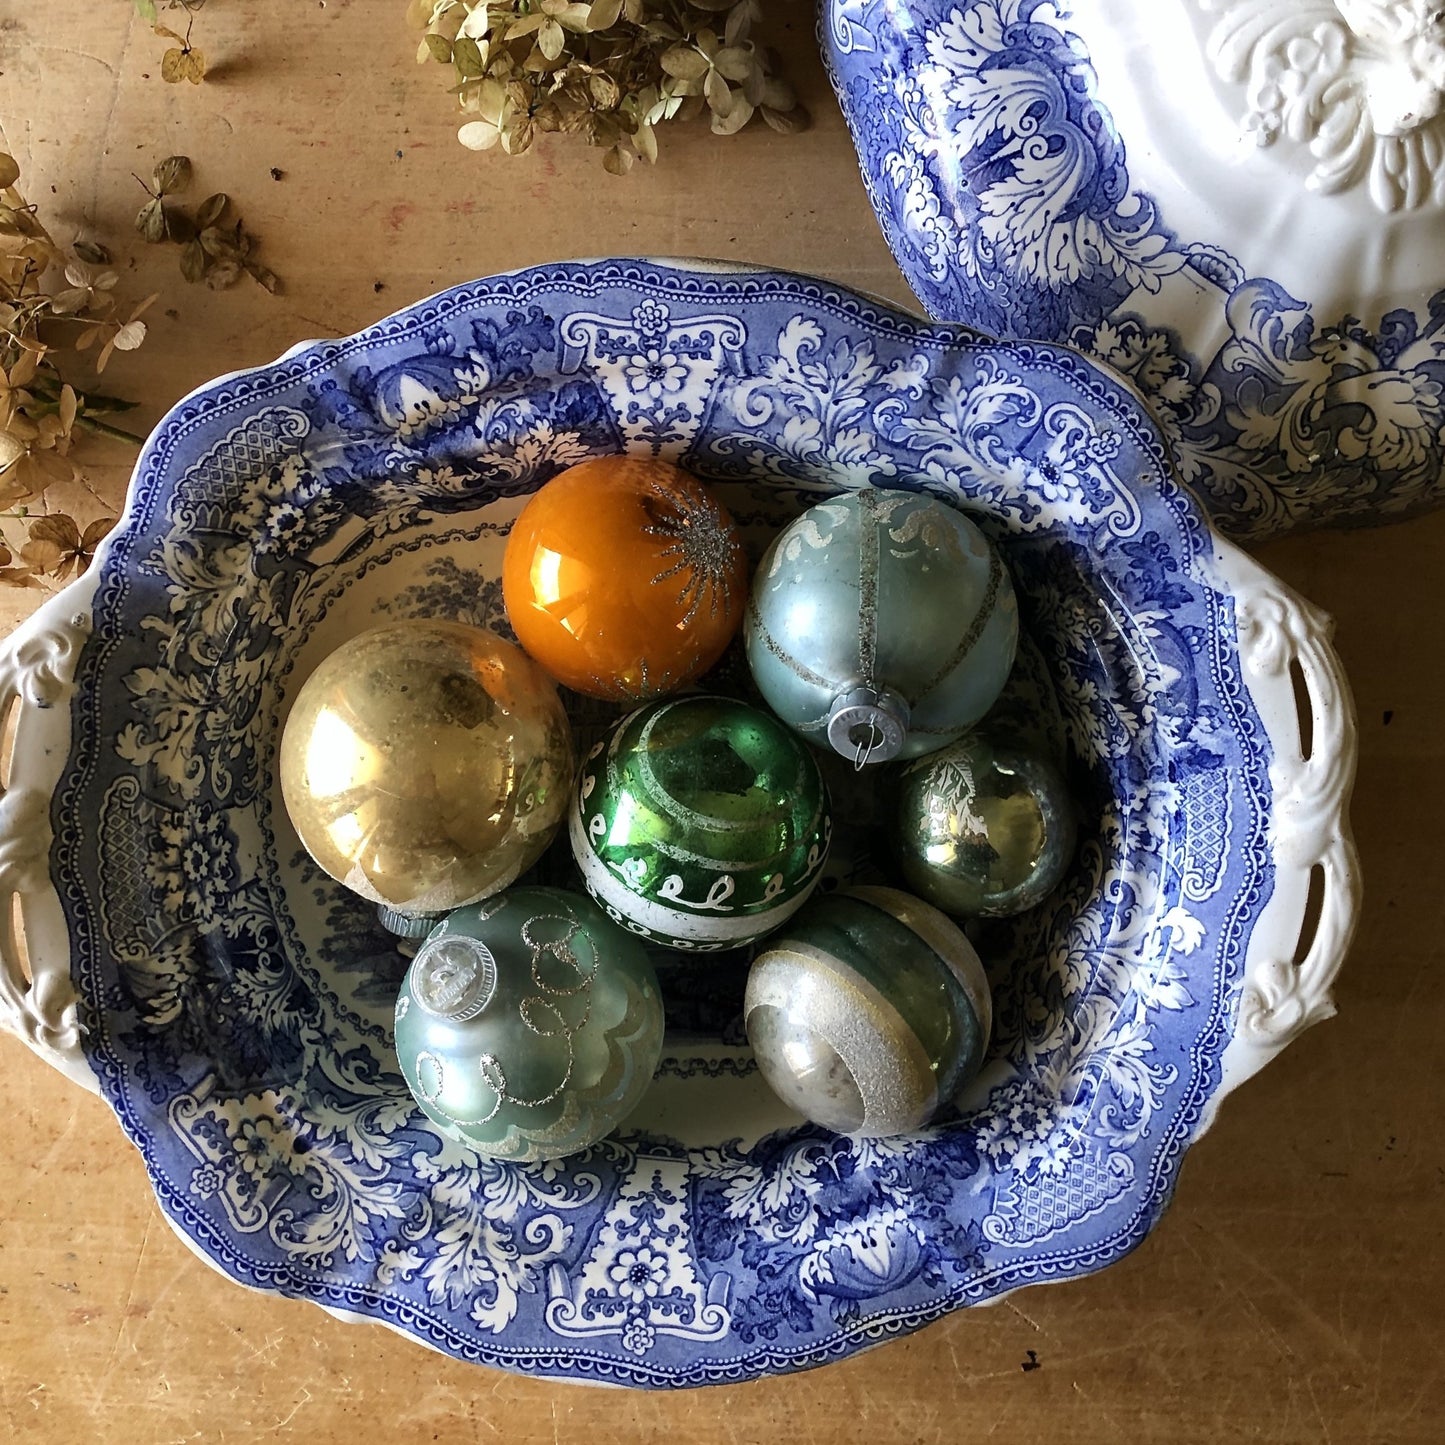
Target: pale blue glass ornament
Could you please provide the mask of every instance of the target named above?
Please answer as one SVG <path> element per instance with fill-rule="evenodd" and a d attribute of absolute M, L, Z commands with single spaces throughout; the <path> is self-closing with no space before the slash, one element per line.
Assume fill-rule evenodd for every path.
<path fill-rule="evenodd" d="M 774 541 L 757 570 L 746 623 L 747 658 L 758 688 L 780 719 L 809 740 L 838 752 L 858 766 L 925 754 L 946 745 L 981 718 L 997 699 L 1012 667 L 1018 640 L 1018 612 L 1011 580 L 998 552 L 964 513 L 922 493 L 866 488 L 819 503 L 793 521 Z"/>
<path fill-rule="evenodd" d="M 486 1156 L 521 1161 L 556 1160 L 594 1144 L 630 1113 L 646 1091 L 661 1051 L 665 1017 L 653 967 L 638 941 L 616 926 L 590 898 L 556 889 L 528 886 L 451 913 L 431 933 L 409 966 L 395 1009 L 396 1046 L 403 1076 L 421 1108 L 445 1133 Z"/>

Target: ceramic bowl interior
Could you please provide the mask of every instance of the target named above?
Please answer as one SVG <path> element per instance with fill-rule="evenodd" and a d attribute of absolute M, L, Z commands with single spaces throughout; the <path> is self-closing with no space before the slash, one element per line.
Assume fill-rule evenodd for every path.
<path fill-rule="evenodd" d="M 239 1281 L 389 1324 L 453 1355 L 535 1373 L 649 1386 L 727 1381 L 821 1363 L 1024 1283 L 1095 1270 L 1138 1243 L 1162 1210 L 1184 1150 L 1207 1120 L 1238 1019 L 1247 945 L 1272 888 L 1270 741 L 1242 675 L 1235 603 L 1196 505 L 1171 479 L 1158 435 L 1131 394 L 1062 348 L 990 343 L 795 276 L 613 261 L 548 267 L 458 288 L 345 340 L 304 346 L 274 365 L 211 383 L 175 408 L 143 452 L 125 519 L 91 577 L 93 623 L 76 668 L 70 752 L 55 795 L 50 868 L 66 917 L 89 1066 L 145 1160 L 168 1220 L 213 1263 Z M 717 485 L 757 553 L 778 524 L 833 489 L 870 485 L 928 489 L 969 511 L 1001 546 L 1020 594 L 1026 641 L 1001 715 L 1064 761 L 1086 820 L 1072 873 L 1045 906 L 976 933 L 997 997 L 987 1068 L 955 1116 L 914 1137 L 859 1143 L 799 1123 L 762 1086 L 738 1026 L 745 960 L 733 955 L 665 964 L 669 1043 L 652 1092 L 625 1130 L 565 1164 L 527 1167 L 488 1162 L 443 1139 L 411 1104 L 391 1051 L 391 1007 L 405 962 L 364 903 L 318 872 L 289 828 L 274 775 L 279 735 L 297 688 L 332 647 L 379 620 L 443 615 L 505 630 L 498 577 L 507 527 L 529 494 L 567 464 L 618 450 L 672 457 Z M 832 776 L 841 832 L 827 885 L 889 873 L 870 840 L 886 776 L 858 784 L 844 768 Z M 572 700 L 583 739 L 611 714 Z M 540 876 L 566 882 L 568 860 L 553 850 Z M 747 687 L 735 655 L 715 683 Z"/>

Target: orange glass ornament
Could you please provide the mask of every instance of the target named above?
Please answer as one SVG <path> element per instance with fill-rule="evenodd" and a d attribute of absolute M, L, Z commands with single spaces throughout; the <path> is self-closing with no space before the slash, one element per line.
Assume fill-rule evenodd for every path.
<path fill-rule="evenodd" d="M 563 472 L 535 493 L 512 526 L 503 562 L 503 595 L 509 619 L 520 643 L 553 677 L 578 692 L 610 700 L 640 702 L 664 695 L 699 677 L 718 661 L 741 622 L 746 599 L 746 557 L 732 517 L 701 482 L 664 460 L 612 456 L 586 461 Z"/>

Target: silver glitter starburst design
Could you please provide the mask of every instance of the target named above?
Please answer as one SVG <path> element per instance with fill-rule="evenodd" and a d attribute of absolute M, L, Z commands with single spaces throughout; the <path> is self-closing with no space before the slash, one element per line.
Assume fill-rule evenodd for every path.
<path fill-rule="evenodd" d="M 652 579 L 655 586 L 677 576 L 684 579 L 676 600 L 687 607 L 682 621 L 685 626 L 693 620 L 705 604 L 710 617 L 730 609 L 732 600 L 726 585 L 737 565 L 742 546 L 720 506 L 708 495 L 700 491 L 695 498 L 679 496 L 655 482 L 649 489 L 658 506 L 648 508 L 651 519 L 645 534 L 668 540 L 661 557 L 671 563 Z"/>

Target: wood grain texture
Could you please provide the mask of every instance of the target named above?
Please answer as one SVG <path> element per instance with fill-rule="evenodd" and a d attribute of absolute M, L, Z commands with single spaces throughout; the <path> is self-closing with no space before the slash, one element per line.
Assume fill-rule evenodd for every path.
<path fill-rule="evenodd" d="M 537 1383 L 451 1362 L 377 1326 L 343 1326 L 310 1305 L 247 1292 L 208 1269 L 164 1225 L 136 1155 L 103 1102 L 77 1094 L 16 1042 L 0 1040 L 0 1431 L 15 1441 L 412 1440 L 542 1442 L 939 1442 L 1068 1438 L 1074 1443 L 1264 1441 L 1282 1445 L 1422 1445 L 1442 1438 L 1445 1301 L 1445 1132 L 1438 1128 L 1442 989 L 1445 643 L 1436 624 L 1445 516 L 1387 530 L 1300 538 L 1262 550 L 1262 560 L 1334 614 L 1360 711 L 1362 758 L 1354 816 L 1369 890 L 1358 943 L 1336 991 L 1340 1017 L 1312 1031 L 1232 1100 L 1185 1165 L 1172 1211 L 1134 1256 L 1089 1280 L 1026 1291 L 845 1363 L 789 1379 L 661 1397 Z M 83 231 L 114 246 L 129 295 L 162 289 L 151 340 L 106 376 L 117 390 L 143 400 L 141 428 L 213 374 L 267 361 L 299 339 L 347 333 L 416 298 L 476 275 L 565 256 L 638 252 L 727 256 L 815 272 L 906 303 L 908 294 L 880 238 L 814 51 L 807 5 L 778 0 L 772 27 L 818 123 L 802 138 L 756 129 L 727 144 L 696 131 L 664 137 L 662 165 L 613 180 L 591 156 L 554 144 L 518 161 L 461 152 L 441 71 L 417 66 L 398 0 L 211 0 L 195 29 L 217 71 L 203 88 L 163 86 L 158 42 L 119 0 L 50 0 L 0 11 L 0 127 L 59 238 Z M 174 252 L 142 247 L 129 228 L 142 194 L 129 174 L 176 150 L 195 161 L 196 192 L 229 191 L 287 290 L 275 299 L 248 283 L 218 294 L 181 282 Z M 129 468 L 124 454 L 104 450 L 89 474 L 99 498 L 66 498 L 81 515 L 119 502 Z M 34 599 L 0 597 L 0 627 L 23 615 Z"/>

